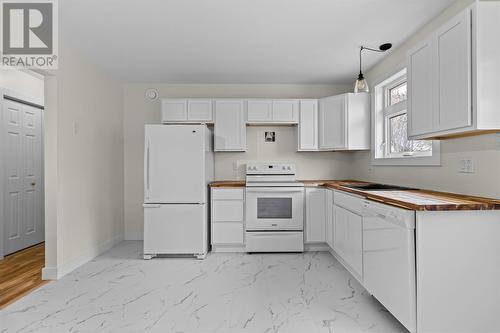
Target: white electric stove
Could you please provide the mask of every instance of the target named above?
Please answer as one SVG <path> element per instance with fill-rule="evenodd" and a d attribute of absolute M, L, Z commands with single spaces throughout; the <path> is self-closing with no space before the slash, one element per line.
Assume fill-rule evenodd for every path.
<path fill-rule="evenodd" d="M 302 252 L 304 247 L 303 231 L 304 221 L 304 185 L 296 180 L 296 169 L 294 164 L 272 163 L 248 163 L 246 169 L 246 252 Z"/>

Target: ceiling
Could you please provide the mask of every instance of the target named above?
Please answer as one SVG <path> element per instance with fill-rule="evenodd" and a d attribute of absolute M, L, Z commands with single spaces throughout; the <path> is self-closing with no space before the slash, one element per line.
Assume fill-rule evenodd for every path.
<path fill-rule="evenodd" d="M 59 0 L 60 18 L 60 32 L 62 40 L 77 48 L 91 61 L 121 80 L 128 82 L 199 83 L 352 83 L 358 72 L 358 52 L 360 44 L 375 47 L 384 42 L 392 42 L 396 47 L 420 27 L 453 2 L 452 0 L 141 0 Z M 364 55 L 364 70 L 368 69 L 386 55 L 373 53 Z"/>

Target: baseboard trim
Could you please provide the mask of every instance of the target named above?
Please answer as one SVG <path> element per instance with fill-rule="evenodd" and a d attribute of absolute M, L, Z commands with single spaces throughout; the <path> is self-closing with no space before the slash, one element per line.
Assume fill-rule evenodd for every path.
<path fill-rule="evenodd" d="M 124 240 L 123 234 L 120 234 L 98 245 L 97 247 L 89 249 L 79 256 L 73 259 L 68 262 L 57 267 L 44 267 L 42 270 L 42 279 L 47 280 L 56 280 L 61 278 L 67 274 L 105 252 Z"/>
<path fill-rule="evenodd" d="M 326 243 L 314 243 L 312 244 L 305 244 L 304 247 L 304 251 L 307 252 L 312 252 L 316 251 L 321 252 L 329 252 L 330 248 Z"/>
<path fill-rule="evenodd" d="M 125 235 L 124 240 L 142 240 L 144 239 L 143 234 L 143 232 L 125 232 Z"/>
<path fill-rule="evenodd" d="M 57 280 L 57 267 L 43 267 L 42 270 L 42 280 Z"/>
<path fill-rule="evenodd" d="M 237 253 L 246 252 L 245 246 L 239 246 L 221 245 L 212 245 L 212 247 L 211 252 L 218 253 Z"/>

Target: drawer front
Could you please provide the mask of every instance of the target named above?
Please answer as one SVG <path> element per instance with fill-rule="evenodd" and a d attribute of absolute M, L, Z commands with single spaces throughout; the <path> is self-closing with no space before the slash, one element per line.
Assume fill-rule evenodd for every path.
<path fill-rule="evenodd" d="M 243 223 L 239 222 L 213 222 L 212 225 L 212 234 L 211 236 L 212 244 L 244 244 L 244 230 Z"/>
<path fill-rule="evenodd" d="M 231 200 L 215 200 L 212 205 L 213 213 L 213 221 L 243 221 L 243 201 Z"/>
<path fill-rule="evenodd" d="M 304 248 L 303 232 L 246 232 L 246 252 L 303 252 Z"/>
<path fill-rule="evenodd" d="M 344 192 L 335 191 L 334 194 L 334 204 L 338 206 L 342 207 L 356 213 L 361 214 L 361 213 L 363 209 L 363 198 L 343 193 Z"/>
<path fill-rule="evenodd" d="M 243 188 L 229 189 L 225 188 L 223 189 L 212 189 L 212 199 L 215 200 L 243 200 L 244 198 L 244 190 Z"/>

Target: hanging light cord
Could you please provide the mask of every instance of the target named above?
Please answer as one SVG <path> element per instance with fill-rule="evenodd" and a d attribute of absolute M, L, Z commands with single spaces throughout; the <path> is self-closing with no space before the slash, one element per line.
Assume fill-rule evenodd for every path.
<path fill-rule="evenodd" d="M 361 45 L 359 54 L 360 64 L 360 73 L 358 74 L 362 75 L 362 52 L 363 50 L 367 50 L 376 52 L 381 53 L 385 52 L 387 50 L 383 50 L 375 49 L 367 47 L 362 46 Z"/>

